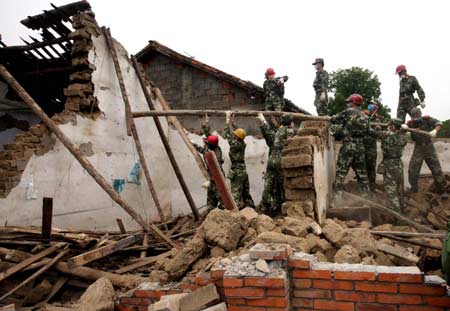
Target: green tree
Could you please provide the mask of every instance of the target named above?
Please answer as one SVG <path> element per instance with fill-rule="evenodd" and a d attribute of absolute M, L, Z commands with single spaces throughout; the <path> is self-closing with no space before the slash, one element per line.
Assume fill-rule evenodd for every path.
<path fill-rule="evenodd" d="M 329 87 L 330 91 L 334 94 L 330 99 L 328 110 L 329 115 L 333 115 L 345 109 L 346 107 L 345 99 L 352 94 L 357 93 L 363 96 L 364 102 L 362 107 L 363 109 L 367 108 L 368 101 L 373 100 L 380 104 L 378 113 L 389 119 L 390 117 L 390 109 L 382 104 L 380 97 L 381 93 L 380 88 L 381 83 L 379 81 L 377 76 L 372 71 L 358 67 L 353 67 L 349 69 L 340 69 L 331 73 L 330 76 Z"/>
<path fill-rule="evenodd" d="M 439 132 L 437 136 L 441 138 L 449 138 L 450 136 L 450 119 L 443 122 L 442 121 L 443 125 L 442 129 Z"/>

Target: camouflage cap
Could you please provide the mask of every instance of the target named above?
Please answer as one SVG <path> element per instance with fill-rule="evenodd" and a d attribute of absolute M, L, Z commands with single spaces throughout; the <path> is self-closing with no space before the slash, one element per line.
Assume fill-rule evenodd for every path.
<path fill-rule="evenodd" d="M 411 109 L 410 114 L 412 118 L 413 119 L 420 119 L 422 116 L 422 112 L 420 108 L 416 107 L 415 107 Z"/>
<path fill-rule="evenodd" d="M 324 59 L 322 58 L 316 58 L 314 62 L 313 64 L 312 62 L 312 65 L 316 65 L 318 63 L 322 63 L 320 64 L 324 65 Z"/>
<path fill-rule="evenodd" d="M 283 125 L 289 125 L 291 124 L 293 119 L 291 115 L 283 115 L 279 117 L 279 123 Z"/>

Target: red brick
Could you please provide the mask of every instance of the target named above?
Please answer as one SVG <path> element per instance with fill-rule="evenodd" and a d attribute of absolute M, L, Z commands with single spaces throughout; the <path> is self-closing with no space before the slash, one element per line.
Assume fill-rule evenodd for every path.
<path fill-rule="evenodd" d="M 228 305 L 244 305 L 246 304 L 246 300 L 243 298 L 227 298 L 226 301 Z"/>
<path fill-rule="evenodd" d="M 164 295 L 170 295 L 182 293 L 183 292 L 179 289 L 173 289 L 171 290 L 167 290 L 163 291 L 164 293 Z"/>
<path fill-rule="evenodd" d="M 375 302 L 376 300 L 376 294 L 374 293 L 354 292 L 348 291 L 334 291 L 334 296 L 336 300 L 350 301 L 359 302 Z"/>
<path fill-rule="evenodd" d="M 148 298 L 136 298 L 128 297 L 124 297 L 120 299 L 120 303 L 123 304 L 133 305 L 137 306 L 142 305 L 149 305 L 153 303 L 153 300 Z"/>
<path fill-rule="evenodd" d="M 400 293 L 413 294 L 430 295 L 434 295 L 439 296 L 444 295 L 446 291 L 444 287 L 439 285 L 439 286 L 424 285 L 400 284 Z"/>
<path fill-rule="evenodd" d="M 422 297 L 418 295 L 405 295 L 385 294 L 377 294 L 378 296 L 378 301 L 379 303 L 398 304 L 421 304 L 422 302 Z"/>
<path fill-rule="evenodd" d="M 294 293 L 294 297 L 301 298 L 315 298 L 330 299 L 331 297 L 331 291 L 329 290 L 309 289 L 304 289 L 302 290 L 295 290 Z"/>
<path fill-rule="evenodd" d="M 288 294 L 288 290 L 286 289 L 267 289 L 266 295 L 269 297 L 271 296 L 282 297 L 286 296 Z"/>
<path fill-rule="evenodd" d="M 306 279 L 295 279 L 293 280 L 295 288 L 311 288 L 312 282 L 312 280 Z"/>
<path fill-rule="evenodd" d="M 215 287 L 219 287 L 223 288 L 224 286 L 223 279 L 218 279 L 214 281 L 214 284 L 217 286 Z"/>
<path fill-rule="evenodd" d="M 431 306 L 444 307 L 450 308 L 450 297 L 424 297 L 426 304 Z"/>
<path fill-rule="evenodd" d="M 295 308 L 292 310 L 297 311 L 310 311 L 314 309 L 307 308 L 309 309 L 301 308 Z"/>
<path fill-rule="evenodd" d="M 378 276 L 378 280 L 381 281 L 393 282 L 412 283 L 423 283 L 423 275 L 421 274 L 409 274 L 389 273 L 379 273 Z"/>
<path fill-rule="evenodd" d="M 222 279 L 224 277 L 225 271 L 226 270 L 211 270 L 210 274 L 212 279 Z"/>
<path fill-rule="evenodd" d="M 305 299 L 299 298 L 296 298 L 292 299 L 292 306 L 297 307 L 313 307 L 313 299 Z"/>
<path fill-rule="evenodd" d="M 137 290 L 134 292 L 134 296 L 136 297 L 151 298 L 159 298 L 166 293 L 160 290 Z"/>
<path fill-rule="evenodd" d="M 181 283 L 181 285 L 180 286 L 183 291 L 194 291 L 200 287 L 201 286 L 199 286 L 195 284 L 185 283 Z"/>
<path fill-rule="evenodd" d="M 445 309 L 444 308 L 425 306 L 399 306 L 399 311 L 445 311 Z"/>
<path fill-rule="evenodd" d="M 350 302 L 341 302 L 325 300 L 314 300 L 314 309 L 326 310 L 343 311 L 353 311 L 354 309 L 354 303 Z"/>
<path fill-rule="evenodd" d="M 121 305 L 122 304 L 118 304 L 116 305 L 115 306 L 115 311 L 137 311 L 137 307 Z"/>
<path fill-rule="evenodd" d="M 264 297 L 265 295 L 265 290 L 262 288 L 253 288 L 247 287 L 249 288 L 225 288 L 225 296 L 228 297 Z"/>
<path fill-rule="evenodd" d="M 244 280 L 245 286 L 267 287 L 273 288 L 278 287 L 283 287 L 287 284 L 285 279 L 275 278 L 253 278 L 249 277 L 251 278 L 245 278 Z"/>
<path fill-rule="evenodd" d="M 148 311 L 148 306 L 139 306 L 138 308 L 137 306 L 137 311 Z"/>
<path fill-rule="evenodd" d="M 309 260 L 295 259 L 289 259 L 288 262 L 288 266 L 293 268 L 302 269 L 310 269 L 311 267 L 311 263 Z"/>
<path fill-rule="evenodd" d="M 213 283 L 214 283 L 214 281 L 211 277 L 210 273 L 201 273 L 195 277 L 195 283 L 198 285 L 202 286 L 207 285 Z"/>
<path fill-rule="evenodd" d="M 266 308 L 266 311 L 285 311 L 287 310 L 286 307 L 280 308 L 273 307 L 270 307 Z"/>
<path fill-rule="evenodd" d="M 397 307 L 393 305 L 389 305 L 373 304 L 358 304 L 356 310 L 357 311 L 397 311 Z"/>
<path fill-rule="evenodd" d="M 347 281 L 324 280 L 313 280 L 313 287 L 315 288 L 324 289 L 345 290 L 352 290 L 353 288 L 353 282 Z"/>
<path fill-rule="evenodd" d="M 355 291 L 373 292 L 392 293 L 396 293 L 398 289 L 398 288 L 397 284 L 389 283 L 378 283 L 356 282 L 355 285 Z"/>
<path fill-rule="evenodd" d="M 293 273 L 293 277 L 295 278 L 299 278 L 303 279 L 305 278 L 318 279 L 331 279 L 331 271 L 327 270 L 294 270 Z"/>
<path fill-rule="evenodd" d="M 228 311 L 266 311 L 264 307 L 259 307 L 241 306 L 228 306 Z"/>
<path fill-rule="evenodd" d="M 334 274 L 334 279 L 339 280 L 367 280 L 371 281 L 375 280 L 375 272 L 359 272 L 339 271 L 335 271 Z"/>
<path fill-rule="evenodd" d="M 223 281 L 223 286 L 226 287 L 242 287 L 243 285 L 243 281 L 242 279 L 234 278 L 224 278 Z"/>
<path fill-rule="evenodd" d="M 250 306 L 255 306 L 274 307 L 284 307 L 288 306 L 288 299 L 286 298 L 264 298 L 262 299 L 253 299 L 247 300 L 247 304 Z"/>

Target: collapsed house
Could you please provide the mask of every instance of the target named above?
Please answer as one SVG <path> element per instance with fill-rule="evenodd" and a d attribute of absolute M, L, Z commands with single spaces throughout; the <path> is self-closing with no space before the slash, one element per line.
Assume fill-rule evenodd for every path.
<path fill-rule="evenodd" d="M 237 212 L 216 210 L 197 220 L 206 199 L 201 186 L 206 179 L 203 163 L 190 147 L 190 140 L 201 142 L 201 137 L 185 130 L 176 118 L 133 118 L 133 113 L 151 110 L 166 111 L 172 108 L 199 108 L 177 99 L 157 84 L 170 85 L 172 80 L 162 81 L 156 68 L 167 60 L 168 72 L 185 64 L 178 76 L 191 78 L 191 87 L 195 87 L 199 75 L 212 84 L 230 84 L 237 95 L 221 94 L 229 100 L 217 110 L 237 109 L 244 97 L 248 110 L 263 106 L 261 89 L 254 85 L 228 76 L 153 42 L 137 55 L 142 67 L 131 59 L 123 46 L 112 38 L 108 29 L 99 27 L 88 2 L 80 1 L 50 10 L 22 21 L 23 25 L 42 32 L 42 40 L 20 46 L 0 48 L 0 61 L 76 149 L 72 150 L 38 116 L 9 84 L 1 80 L 0 103 L 8 134 L 1 136 L 3 148 L 0 152 L 0 216 L 5 225 L 0 231 L 0 283 L 0 303 L 43 308 L 52 300 L 69 301 L 69 307 L 80 308 L 96 296 L 108 297 L 105 309 L 145 310 L 164 295 L 190 293 L 185 299 L 197 300 L 198 290 L 211 294 L 212 300 L 195 305 L 188 311 L 198 311 L 220 301 L 230 310 L 353 310 L 444 310 L 450 306 L 446 283 L 437 275 L 445 221 L 450 215 L 450 207 L 432 195 L 416 197 L 406 217 L 398 216 L 372 203 L 351 198 L 344 209 L 333 208 L 331 198 L 334 171 L 335 145 L 325 121 L 304 121 L 294 137 L 286 142 L 282 162 L 285 179 L 286 199 L 280 217 L 273 219 L 247 208 Z M 252 194 L 258 202 L 261 196 L 268 150 L 264 140 L 249 136 L 247 140 L 246 162 Z M 74 305 L 80 292 L 90 285 L 95 295 L 86 294 Z M 200 124 L 198 120 L 181 120 L 188 127 Z M 169 310 L 185 309 L 190 304 L 182 302 Z M 228 154 L 228 145 L 221 139 L 224 155 Z M 227 158 L 224 168 L 227 172 L 230 164 Z"/>

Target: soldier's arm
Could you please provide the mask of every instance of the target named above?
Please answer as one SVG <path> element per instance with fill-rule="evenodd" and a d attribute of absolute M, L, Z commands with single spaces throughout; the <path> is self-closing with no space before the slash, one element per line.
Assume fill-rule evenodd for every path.
<path fill-rule="evenodd" d="M 419 97 L 420 101 L 424 101 L 425 97 L 425 93 L 421 86 L 420 85 L 417 79 L 418 78 L 414 78 L 414 80 L 415 88 Z"/>
<path fill-rule="evenodd" d="M 438 132 L 442 129 L 443 125 L 440 121 L 434 118 L 431 118 L 430 116 L 429 121 L 435 130 Z"/>
<path fill-rule="evenodd" d="M 202 127 L 204 135 L 207 137 L 211 135 L 211 129 L 209 125 L 210 124 L 203 124 Z"/>
<path fill-rule="evenodd" d="M 320 76 L 320 81 L 321 89 L 322 93 L 324 91 L 326 92 L 328 88 L 328 83 L 329 77 L 327 72 L 325 71 L 321 71 Z"/>
<path fill-rule="evenodd" d="M 275 131 L 273 127 L 273 126 L 268 123 L 267 123 L 260 126 L 261 131 L 264 138 L 265 139 L 268 146 L 272 146 L 274 142 L 275 138 Z"/>

